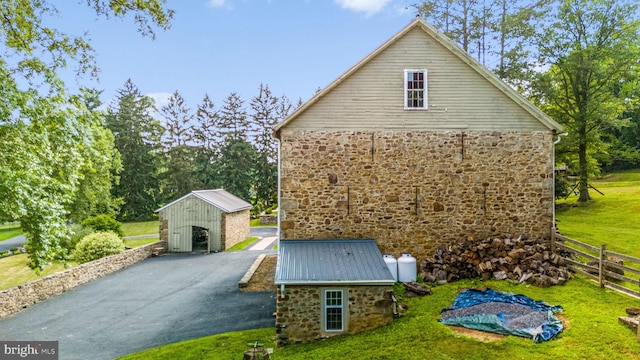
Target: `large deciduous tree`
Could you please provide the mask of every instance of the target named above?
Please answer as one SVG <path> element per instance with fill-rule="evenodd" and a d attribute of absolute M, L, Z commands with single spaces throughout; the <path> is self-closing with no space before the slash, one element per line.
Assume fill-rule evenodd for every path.
<path fill-rule="evenodd" d="M 535 90 L 539 104 L 551 116 L 565 126 L 569 133 L 568 139 L 563 144 L 568 157 L 577 163 L 578 175 L 579 202 L 590 201 L 589 186 L 590 175 L 598 168 L 592 153 L 602 151 L 603 144 L 601 137 L 604 130 L 622 125 L 621 116 L 625 109 L 625 92 L 619 92 L 619 84 L 623 83 L 637 71 L 639 23 L 635 12 L 637 7 L 629 1 L 587 0 L 562 0 L 557 12 L 555 23 L 548 27 L 544 37 L 540 41 L 540 52 L 542 60 L 550 66 L 549 70 L 539 75 Z"/>
<path fill-rule="evenodd" d="M 1 0 L 0 5 L 0 41 L 4 45 L 0 57 L 0 177 L 0 221 L 19 220 L 27 236 L 31 268 L 40 269 L 55 259 L 64 259 L 67 255 L 61 244 L 68 236 L 66 225 L 69 207 L 75 197 L 85 169 L 84 149 L 91 143 L 85 140 L 90 139 L 100 125 L 79 96 L 67 95 L 57 72 L 71 64 L 75 65 L 77 72 L 95 74 L 97 70 L 90 43 L 85 36 L 71 36 L 46 25 L 46 18 L 57 13 L 54 3 L 46 0 Z M 167 28 L 174 12 L 165 8 L 163 0 L 138 1 L 134 0 L 109 1 L 103 0 L 88 0 L 87 5 L 93 8 L 98 15 L 121 17 L 133 14 L 142 34 L 153 35 L 154 27 Z"/>
<path fill-rule="evenodd" d="M 92 126 L 85 140 L 89 146 L 82 147 L 85 161 L 82 171 L 83 176 L 80 180 L 74 200 L 69 209 L 69 219 L 78 224 L 87 218 L 103 214 L 115 217 L 122 203 L 122 199 L 111 195 L 112 186 L 117 185 L 118 175 L 122 169 L 121 157 L 114 144 L 114 137 L 110 130 L 105 127 L 105 114 L 97 109 L 101 104 L 100 97 L 101 92 L 94 89 L 81 89 L 82 97 L 88 111 L 91 111 L 96 118 L 95 126 Z"/>

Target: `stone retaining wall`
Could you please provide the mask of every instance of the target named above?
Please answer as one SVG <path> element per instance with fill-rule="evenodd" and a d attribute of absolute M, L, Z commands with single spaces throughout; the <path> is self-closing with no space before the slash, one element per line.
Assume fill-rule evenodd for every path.
<path fill-rule="evenodd" d="M 419 259 L 430 256 L 438 247 L 461 239 L 522 234 L 530 238 L 548 238 L 550 234 L 553 206 L 552 132 L 548 131 L 314 131 L 282 129 L 281 134 L 281 156 L 280 230 L 282 239 L 370 238 L 374 238 L 383 253 L 392 253 L 397 257 L 403 252 L 409 252 Z"/>
<path fill-rule="evenodd" d="M 35 280 L 0 291 L 0 318 L 14 314 L 29 306 L 60 294 L 77 286 L 99 278 L 141 261 L 151 256 L 155 248 L 161 247 L 167 249 L 167 241 L 159 241 L 129 250 L 123 253 L 99 259 Z"/>

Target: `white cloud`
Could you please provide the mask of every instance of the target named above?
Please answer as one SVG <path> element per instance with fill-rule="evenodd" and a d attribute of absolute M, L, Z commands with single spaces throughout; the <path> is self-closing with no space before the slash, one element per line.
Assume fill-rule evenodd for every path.
<path fill-rule="evenodd" d="M 159 109 L 163 106 L 168 104 L 169 102 L 169 98 L 172 94 L 173 93 L 165 92 L 157 92 L 155 93 L 149 93 L 145 95 L 151 98 L 155 101 L 155 105 L 157 109 Z"/>
<path fill-rule="evenodd" d="M 368 16 L 372 15 L 382 10 L 383 7 L 391 0 L 334 0 L 334 2 L 343 8 L 351 10 L 358 12 L 364 12 Z"/>
<path fill-rule="evenodd" d="M 232 8 L 228 1 L 226 0 L 209 0 L 207 1 L 207 5 L 208 7 L 217 8 L 221 8 L 230 9 Z"/>
<path fill-rule="evenodd" d="M 212 7 L 221 7 L 225 6 L 225 0 L 210 0 L 207 2 L 207 6 Z"/>

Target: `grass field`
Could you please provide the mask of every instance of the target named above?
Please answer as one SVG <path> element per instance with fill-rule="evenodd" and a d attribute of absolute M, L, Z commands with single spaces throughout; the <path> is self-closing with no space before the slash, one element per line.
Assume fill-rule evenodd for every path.
<path fill-rule="evenodd" d="M 6 240 L 22 234 L 23 233 L 21 228 L 19 224 L 13 223 L 9 224 L 0 224 L 0 241 Z"/>
<path fill-rule="evenodd" d="M 408 300 L 408 310 L 402 318 L 396 320 L 390 325 L 371 331 L 349 336 L 341 336 L 306 344 L 292 345 L 282 348 L 274 348 L 275 329 L 271 328 L 229 333 L 173 344 L 124 357 L 123 359 L 241 359 L 243 351 L 248 349 L 247 343 L 257 340 L 275 349 L 272 359 L 306 360 L 317 359 L 486 359 L 500 360 L 523 359 L 640 359 L 640 344 L 631 330 L 617 323 L 617 316 L 624 315 L 625 307 L 640 306 L 640 301 L 594 286 L 582 277 L 577 277 L 565 285 L 544 289 L 523 285 L 514 285 L 505 281 L 494 281 L 484 282 L 469 280 L 461 281 L 434 288 L 432 295 Z M 562 305 L 565 309 L 560 315 L 566 323 L 566 328 L 558 337 L 548 342 L 536 344 L 530 340 L 512 336 L 494 342 L 484 342 L 455 333 L 451 328 L 439 323 L 440 311 L 451 304 L 456 295 L 463 289 L 489 287 L 505 291 L 523 294 L 556 305 Z"/>
<path fill-rule="evenodd" d="M 145 235 L 154 234 L 159 234 L 159 223 L 156 219 L 152 221 L 140 222 L 128 222 L 122 224 L 122 229 L 126 237 L 127 236 Z"/>
<path fill-rule="evenodd" d="M 636 257 L 640 257 L 640 170 L 633 170 L 606 175 L 601 179 L 593 182 L 593 186 L 605 194 L 601 195 L 591 189 L 592 201 L 583 205 L 576 202 L 577 196 L 573 195 L 567 199 L 558 201 L 559 208 L 556 212 L 557 226 L 562 234 L 580 241 L 596 246 L 607 243 L 607 250 L 624 253 Z"/>

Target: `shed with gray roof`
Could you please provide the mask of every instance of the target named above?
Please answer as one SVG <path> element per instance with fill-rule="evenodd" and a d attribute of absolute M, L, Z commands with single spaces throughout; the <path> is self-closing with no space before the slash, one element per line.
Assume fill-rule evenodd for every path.
<path fill-rule="evenodd" d="M 167 241 L 169 252 L 215 252 L 222 251 L 244 240 L 249 236 L 250 217 L 249 211 L 253 206 L 244 200 L 222 189 L 200 190 L 194 191 L 158 209 L 160 224 L 160 239 Z"/>
<path fill-rule="evenodd" d="M 279 242 L 278 262 L 275 277 L 275 285 L 393 285 L 394 279 L 377 246 L 373 239 L 341 239 L 319 240 L 283 240 Z"/>

